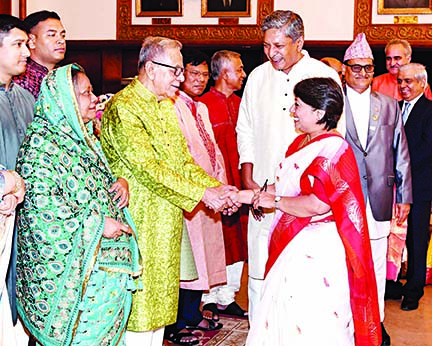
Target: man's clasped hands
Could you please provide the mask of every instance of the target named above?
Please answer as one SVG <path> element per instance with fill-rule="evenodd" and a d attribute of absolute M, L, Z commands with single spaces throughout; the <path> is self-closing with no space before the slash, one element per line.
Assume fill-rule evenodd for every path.
<path fill-rule="evenodd" d="M 227 185 L 222 185 L 212 188 L 207 188 L 203 196 L 202 200 L 204 204 L 215 212 L 221 212 L 225 215 L 231 215 L 239 210 L 238 209 L 243 204 L 251 204 L 259 220 L 263 217 L 262 213 L 259 213 L 259 207 L 269 207 L 266 205 L 262 205 L 260 195 L 263 194 L 269 195 L 265 191 L 259 190 L 243 190 L 239 191 L 235 186 Z"/>

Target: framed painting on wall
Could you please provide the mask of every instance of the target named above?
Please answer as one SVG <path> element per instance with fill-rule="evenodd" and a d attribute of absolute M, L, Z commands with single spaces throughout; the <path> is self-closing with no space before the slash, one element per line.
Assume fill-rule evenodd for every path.
<path fill-rule="evenodd" d="M 257 11 L 255 24 L 249 24 L 227 23 L 222 25 L 216 24 L 191 25 L 185 24 L 166 25 L 163 23 L 148 24 L 146 25 L 132 24 L 132 18 L 136 15 L 132 9 L 132 2 L 136 0 L 117 0 L 117 40 L 138 40 L 142 42 L 142 39 L 147 36 L 164 36 L 180 40 L 184 44 L 188 44 L 192 43 L 199 44 L 227 45 L 228 42 L 231 45 L 262 45 L 262 39 L 261 24 L 265 17 L 272 12 L 274 7 L 273 0 L 255 0 Z"/>
<path fill-rule="evenodd" d="M 154 17 L 167 16 L 171 17 L 176 16 L 182 16 L 182 0 L 136 0 L 136 17 Z"/>
<path fill-rule="evenodd" d="M 378 0 L 378 14 L 432 14 L 432 0 Z"/>
<path fill-rule="evenodd" d="M 202 7 L 202 17 L 251 17 L 250 6 L 250 0 L 201 0 Z"/>
<path fill-rule="evenodd" d="M 385 45 L 388 41 L 394 38 L 405 39 L 409 41 L 412 45 L 421 44 L 429 45 L 432 40 L 432 23 L 410 24 L 403 24 L 403 25 L 395 23 L 389 24 L 374 23 L 372 14 L 373 10 L 373 2 L 382 0 L 354 0 L 355 11 L 354 18 L 354 37 L 361 32 L 365 33 L 370 44 L 381 44 Z"/>

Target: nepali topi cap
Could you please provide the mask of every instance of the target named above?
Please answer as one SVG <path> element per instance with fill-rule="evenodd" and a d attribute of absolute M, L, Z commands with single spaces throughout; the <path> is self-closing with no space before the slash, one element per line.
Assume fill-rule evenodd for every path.
<path fill-rule="evenodd" d="M 350 59 L 363 58 L 369 58 L 374 59 L 373 56 L 372 51 L 367 41 L 366 36 L 364 33 L 359 33 L 352 44 L 348 47 L 345 53 L 344 58 L 344 62 L 350 60 Z"/>

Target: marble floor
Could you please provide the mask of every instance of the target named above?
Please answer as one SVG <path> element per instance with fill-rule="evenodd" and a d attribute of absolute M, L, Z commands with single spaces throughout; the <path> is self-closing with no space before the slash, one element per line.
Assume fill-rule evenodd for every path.
<path fill-rule="evenodd" d="M 425 290 L 425 295 L 420 301 L 419 309 L 412 311 L 402 311 L 400 308 L 401 301 L 386 301 L 385 316 L 385 327 L 391 338 L 391 346 L 432 346 L 432 286 L 427 286 Z M 246 309 L 248 304 L 247 297 L 247 268 L 246 266 L 243 276 L 241 289 L 237 296 L 236 300 L 242 308 Z"/>

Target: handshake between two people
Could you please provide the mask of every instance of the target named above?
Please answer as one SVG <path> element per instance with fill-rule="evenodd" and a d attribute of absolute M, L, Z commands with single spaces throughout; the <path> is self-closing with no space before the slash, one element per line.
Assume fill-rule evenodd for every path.
<path fill-rule="evenodd" d="M 258 220 L 261 220 L 264 216 L 262 208 L 275 208 L 274 195 L 274 191 L 262 191 L 263 189 L 238 190 L 235 186 L 225 185 L 220 185 L 219 187 L 207 188 L 202 199 L 203 203 L 209 208 L 217 212 L 221 212 L 225 215 L 231 215 L 236 212 L 242 204 L 250 204 L 251 206 L 253 216 Z M 274 186 L 269 186 L 271 190 L 272 190 Z"/>

